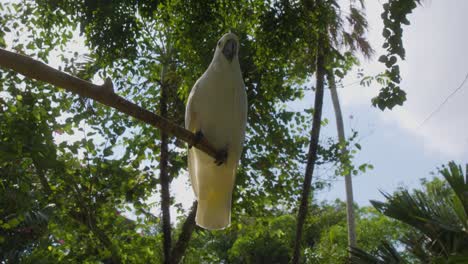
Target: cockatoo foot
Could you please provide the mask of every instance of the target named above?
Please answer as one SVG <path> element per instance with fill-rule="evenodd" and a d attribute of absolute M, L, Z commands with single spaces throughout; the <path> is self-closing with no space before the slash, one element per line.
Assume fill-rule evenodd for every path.
<path fill-rule="evenodd" d="M 195 135 L 195 142 L 194 140 L 195 145 L 199 143 L 203 138 L 204 136 L 201 130 L 200 130 L 196 132 Z M 193 148 L 192 147 L 192 145 L 189 145 L 189 149 Z"/>
<path fill-rule="evenodd" d="M 225 149 L 220 150 L 217 154 L 216 157 L 216 158 L 214 162 L 215 162 L 217 166 L 219 166 L 226 162 L 227 158 L 227 150 Z"/>

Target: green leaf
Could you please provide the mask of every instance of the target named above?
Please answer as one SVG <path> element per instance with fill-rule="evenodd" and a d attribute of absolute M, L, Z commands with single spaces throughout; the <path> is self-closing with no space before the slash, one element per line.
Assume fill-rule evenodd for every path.
<path fill-rule="evenodd" d="M 379 62 L 386 63 L 388 59 L 387 56 L 383 55 L 381 55 L 378 60 Z"/>

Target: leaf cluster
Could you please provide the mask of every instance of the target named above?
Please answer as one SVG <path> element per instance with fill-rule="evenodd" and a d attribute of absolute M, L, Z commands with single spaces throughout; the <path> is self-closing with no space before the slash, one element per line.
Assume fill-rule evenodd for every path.
<path fill-rule="evenodd" d="M 372 99 L 372 104 L 380 108 L 381 110 L 390 109 L 397 105 L 403 105 L 404 101 L 406 101 L 406 93 L 400 87 L 401 78 L 399 65 L 397 64 L 398 58 L 403 61 L 405 58 L 405 50 L 403 44 L 403 25 L 409 25 L 410 23 L 407 17 L 421 2 L 421 0 L 391 0 L 382 5 L 384 10 L 381 16 L 384 24 L 384 28 L 382 34 L 385 39 L 383 46 L 387 53 L 379 57 L 379 61 L 385 65 L 387 69 L 385 70 L 384 74 L 389 80 L 387 84 L 380 90 L 379 95 Z"/>

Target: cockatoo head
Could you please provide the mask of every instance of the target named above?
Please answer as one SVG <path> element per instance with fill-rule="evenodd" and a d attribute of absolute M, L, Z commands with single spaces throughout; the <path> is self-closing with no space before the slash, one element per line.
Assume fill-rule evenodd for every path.
<path fill-rule="evenodd" d="M 238 38 L 235 34 L 231 33 L 226 33 L 226 34 L 222 36 L 220 40 L 218 41 L 215 53 L 215 56 L 220 56 L 224 58 L 228 63 L 232 62 L 234 58 L 237 58 L 238 54 L 239 43 Z"/>

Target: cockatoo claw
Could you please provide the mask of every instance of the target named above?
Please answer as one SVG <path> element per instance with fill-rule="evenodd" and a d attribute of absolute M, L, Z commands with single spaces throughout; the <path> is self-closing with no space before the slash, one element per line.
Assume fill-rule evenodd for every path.
<path fill-rule="evenodd" d="M 195 143 L 194 145 L 198 144 L 202 140 L 204 136 L 201 130 L 200 130 L 196 132 L 195 135 L 195 139 L 194 143 Z M 193 145 L 189 145 L 189 149 L 191 149 Z"/>
<path fill-rule="evenodd" d="M 227 150 L 225 149 L 219 151 L 216 158 L 214 162 L 215 162 L 217 166 L 219 166 L 226 162 L 227 158 Z"/>

